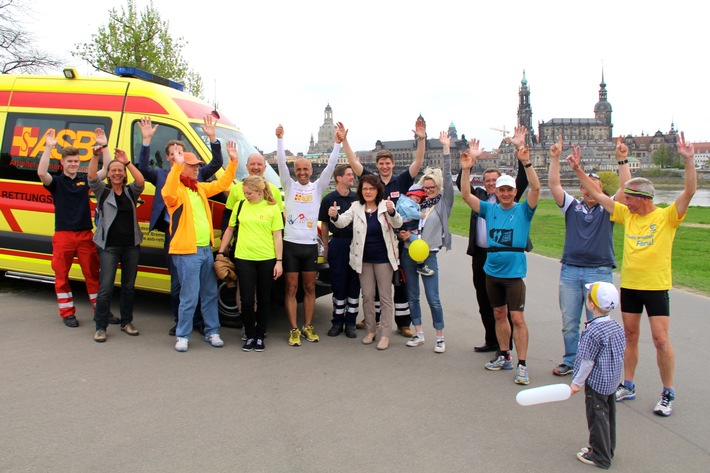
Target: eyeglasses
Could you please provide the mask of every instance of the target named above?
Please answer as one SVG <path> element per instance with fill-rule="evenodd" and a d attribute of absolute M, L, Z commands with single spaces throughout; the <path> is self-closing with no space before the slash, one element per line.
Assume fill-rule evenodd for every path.
<path fill-rule="evenodd" d="M 425 191 L 429 191 L 434 190 L 438 187 L 434 186 L 424 186 L 421 188 Z"/>
<path fill-rule="evenodd" d="M 595 173 L 587 173 L 587 177 L 588 176 L 592 178 L 599 179 L 601 178 Z"/>
<path fill-rule="evenodd" d="M 361 191 L 366 192 L 374 191 L 377 189 L 373 187 L 362 187 Z"/>

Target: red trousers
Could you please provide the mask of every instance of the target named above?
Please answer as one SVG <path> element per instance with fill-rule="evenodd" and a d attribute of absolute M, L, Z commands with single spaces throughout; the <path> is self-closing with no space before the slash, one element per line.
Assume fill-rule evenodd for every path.
<path fill-rule="evenodd" d="M 55 273 L 55 290 L 58 302 L 60 316 L 64 318 L 75 315 L 75 307 L 69 279 L 69 274 L 75 255 L 76 255 L 84 277 L 89 298 L 92 305 L 95 309 L 97 295 L 99 288 L 99 259 L 96 246 L 92 239 L 93 235 L 92 230 L 84 231 L 56 231 L 52 240 L 53 247 L 52 268 Z"/>

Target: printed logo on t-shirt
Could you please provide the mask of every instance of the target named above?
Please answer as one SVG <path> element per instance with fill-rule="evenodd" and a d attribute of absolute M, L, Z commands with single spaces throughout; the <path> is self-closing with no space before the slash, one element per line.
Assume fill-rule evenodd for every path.
<path fill-rule="evenodd" d="M 299 226 L 303 227 L 304 226 L 309 229 L 315 228 L 317 220 L 313 218 L 308 218 L 302 213 L 294 216 L 290 213 L 287 217 L 287 221 L 290 225 L 295 226 Z"/>
<path fill-rule="evenodd" d="M 493 242 L 503 246 L 512 247 L 513 243 L 513 229 L 489 229 L 489 236 Z"/>

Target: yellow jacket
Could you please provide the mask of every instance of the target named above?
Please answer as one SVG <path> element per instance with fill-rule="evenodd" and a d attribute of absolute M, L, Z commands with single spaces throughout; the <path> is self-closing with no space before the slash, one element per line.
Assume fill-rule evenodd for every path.
<path fill-rule="evenodd" d="M 191 205 L 189 203 L 188 189 L 180 181 L 180 177 L 185 165 L 174 163 L 171 169 L 161 192 L 170 216 L 170 230 L 171 240 L 169 250 L 169 254 L 197 254 L 196 238 Z M 237 163 L 231 159 L 219 180 L 210 182 L 201 182 L 197 184 L 199 194 L 203 203 L 209 222 L 213 221 L 210 207 L 207 198 L 229 189 L 234 179 Z M 214 247 L 214 235 L 213 228 L 210 228 L 210 240 Z"/>

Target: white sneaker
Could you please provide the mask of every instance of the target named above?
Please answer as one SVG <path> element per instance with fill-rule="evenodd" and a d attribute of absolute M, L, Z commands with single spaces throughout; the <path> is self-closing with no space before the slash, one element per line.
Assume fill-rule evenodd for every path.
<path fill-rule="evenodd" d="M 223 341 L 218 333 L 213 333 L 213 334 L 206 336 L 204 340 L 209 343 L 210 343 L 212 347 L 221 347 L 225 346 Z"/>
<path fill-rule="evenodd" d="M 416 335 L 406 342 L 406 345 L 410 347 L 415 347 L 423 344 L 425 341 L 424 337 L 419 335 L 420 334 L 416 334 Z"/>
<path fill-rule="evenodd" d="M 177 341 L 175 346 L 175 350 L 179 352 L 186 352 L 188 349 L 188 338 L 181 337 L 177 337 Z"/>
<path fill-rule="evenodd" d="M 434 350 L 437 353 L 444 353 L 446 350 L 445 344 L 444 340 L 437 340 Z"/>

